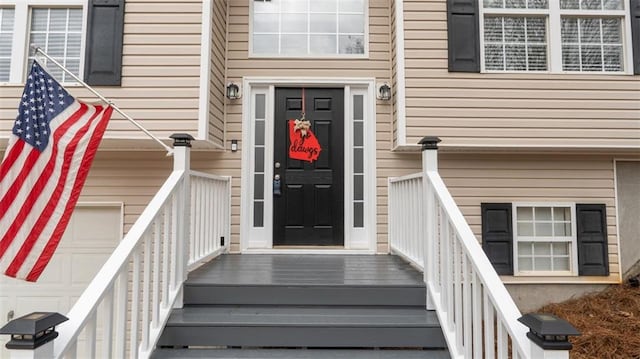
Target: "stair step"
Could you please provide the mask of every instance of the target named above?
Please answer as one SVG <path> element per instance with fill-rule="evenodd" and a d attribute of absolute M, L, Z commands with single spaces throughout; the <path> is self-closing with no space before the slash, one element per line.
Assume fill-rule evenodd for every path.
<path fill-rule="evenodd" d="M 425 285 L 388 286 L 306 285 L 235 285 L 193 284 L 187 283 L 184 288 L 184 304 L 189 305 L 291 305 L 338 306 L 352 305 L 373 306 L 424 306 L 426 295 Z"/>
<path fill-rule="evenodd" d="M 158 344 L 160 346 L 215 346 L 296 347 L 415 347 L 444 348 L 446 345 L 435 313 L 421 308 L 372 307 L 298 307 L 234 306 L 193 306 L 173 311 Z"/>
<path fill-rule="evenodd" d="M 345 349 L 341 350 L 331 349 L 157 349 L 150 358 L 154 359 L 180 359 L 201 358 L 224 359 L 269 359 L 273 358 L 286 359 L 324 359 L 328 358 L 339 359 L 446 359 L 450 358 L 448 351 L 444 350 L 363 350 Z"/>

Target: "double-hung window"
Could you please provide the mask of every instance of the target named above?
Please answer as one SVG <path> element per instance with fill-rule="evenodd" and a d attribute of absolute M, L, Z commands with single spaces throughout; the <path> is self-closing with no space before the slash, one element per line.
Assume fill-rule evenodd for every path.
<path fill-rule="evenodd" d="M 251 10 L 250 53 L 256 56 L 309 57 L 319 56 L 361 56 L 367 53 L 367 21 L 366 12 L 367 0 L 252 0 Z"/>
<path fill-rule="evenodd" d="M 63 2 L 28 1 L 20 1 L 8 2 L 9 6 L 0 8 L 0 82 L 21 83 L 33 60 L 33 54 L 29 46 L 34 45 L 39 47 L 75 74 L 79 76 L 82 70 L 83 56 L 84 13 L 86 0 L 70 0 Z M 74 81 L 70 76 L 52 64 L 48 69 L 54 77 L 64 82 Z"/>
<path fill-rule="evenodd" d="M 577 272 L 575 216 L 575 207 L 571 204 L 536 204 L 514 203 L 513 208 L 515 233 L 514 238 L 514 256 L 515 272 L 521 274 L 538 274 L 542 273 L 569 274 Z"/>
<path fill-rule="evenodd" d="M 482 55 L 483 69 L 490 72 L 501 71 L 524 71 L 625 73 L 631 65 L 631 51 L 627 11 L 624 0 L 481 0 Z"/>

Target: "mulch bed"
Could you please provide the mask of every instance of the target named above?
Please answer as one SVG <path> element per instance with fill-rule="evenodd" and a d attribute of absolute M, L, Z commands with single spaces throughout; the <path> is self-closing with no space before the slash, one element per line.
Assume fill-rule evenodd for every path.
<path fill-rule="evenodd" d="M 573 348 L 569 354 L 572 359 L 614 359 L 640 358 L 640 288 L 635 288 L 628 285 L 618 285 L 610 287 L 604 291 L 560 303 L 547 305 L 539 309 L 537 313 L 551 313 L 568 321 L 576 327 L 583 335 L 572 338 Z"/>

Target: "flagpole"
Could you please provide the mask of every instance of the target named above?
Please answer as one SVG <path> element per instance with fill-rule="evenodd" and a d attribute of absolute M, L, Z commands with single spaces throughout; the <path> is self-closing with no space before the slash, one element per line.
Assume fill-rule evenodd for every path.
<path fill-rule="evenodd" d="M 69 70 L 64 67 L 64 66 L 47 54 L 39 47 L 32 46 L 35 51 L 36 56 L 39 52 L 41 54 L 61 69 L 72 77 L 79 83 L 103 101 L 109 104 L 113 109 L 154 140 L 164 147 L 167 152 L 167 156 L 173 155 L 173 149 L 167 145 L 163 142 L 157 137 L 150 132 L 139 123 L 121 110 L 111 101 L 107 99 Z"/>

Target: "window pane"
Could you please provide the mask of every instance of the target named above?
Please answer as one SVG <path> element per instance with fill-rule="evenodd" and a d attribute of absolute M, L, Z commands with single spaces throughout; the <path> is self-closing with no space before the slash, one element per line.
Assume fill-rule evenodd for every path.
<path fill-rule="evenodd" d="M 518 221 L 523 220 L 533 220 L 533 208 L 531 207 L 517 207 L 517 219 Z"/>
<path fill-rule="evenodd" d="M 2 8 L 0 8 L 0 32 L 3 33 L 7 32 L 8 33 L 12 33 L 13 31 L 14 19 L 14 9 Z"/>
<path fill-rule="evenodd" d="M 623 1 L 621 0 L 604 0 L 604 9 L 607 10 L 622 10 L 623 8 Z"/>
<path fill-rule="evenodd" d="M 546 20 L 543 18 L 526 18 L 527 38 L 527 42 L 532 43 L 546 43 Z"/>
<path fill-rule="evenodd" d="M 278 35 L 253 35 L 253 45 L 252 43 L 254 53 L 261 54 L 278 54 Z"/>
<path fill-rule="evenodd" d="M 506 70 L 519 71 L 524 71 L 527 69 L 526 60 L 527 55 L 526 52 L 526 47 L 523 45 L 506 45 L 505 48 L 506 66 Z"/>
<path fill-rule="evenodd" d="M 563 44 L 574 43 L 579 43 L 578 30 L 578 22 L 576 18 L 562 18 L 561 22 L 562 26 L 561 35 Z"/>
<path fill-rule="evenodd" d="M 530 258 L 524 257 L 520 258 L 519 256 L 518 261 L 519 271 L 529 271 L 533 270 L 533 266 L 532 259 Z"/>
<path fill-rule="evenodd" d="M 548 0 L 529 0 L 528 2 L 528 6 L 529 8 L 538 9 L 547 9 L 548 7 Z"/>
<path fill-rule="evenodd" d="M 364 204 L 361 202 L 358 202 L 354 203 L 354 227 L 356 228 L 360 228 L 364 227 L 363 222 L 363 216 Z"/>
<path fill-rule="evenodd" d="M 551 214 L 551 208 L 549 207 L 536 207 L 535 210 L 535 217 L 536 221 L 545 220 L 550 220 L 552 219 Z"/>
<path fill-rule="evenodd" d="M 533 254 L 532 243 L 530 242 L 522 242 L 518 244 L 518 254 L 521 255 L 525 255 L 529 256 Z"/>
<path fill-rule="evenodd" d="M 48 9 L 42 9 L 38 8 L 36 9 L 32 9 L 31 24 L 31 31 L 46 31 L 48 27 L 48 21 L 49 13 Z"/>
<path fill-rule="evenodd" d="M 67 23 L 67 9 L 50 9 L 49 27 L 49 31 L 65 31 Z"/>
<path fill-rule="evenodd" d="M 488 70 L 504 70 L 504 51 L 502 45 L 485 45 L 485 68 Z"/>
<path fill-rule="evenodd" d="M 303 55 L 307 54 L 307 35 L 290 35 L 282 35 L 281 40 L 281 53 L 289 55 Z"/>
<path fill-rule="evenodd" d="M 534 235 L 533 228 L 533 223 L 526 223 L 518 222 L 517 226 L 519 236 L 532 236 Z"/>
<path fill-rule="evenodd" d="M 564 9 L 579 9 L 579 0 L 561 0 L 560 3 L 561 8 Z"/>
<path fill-rule="evenodd" d="M 580 60 L 580 53 L 579 46 L 575 45 L 566 45 L 562 47 L 563 54 L 563 70 L 568 71 L 581 71 Z"/>
<path fill-rule="evenodd" d="M 269 32 L 276 33 L 278 32 L 279 14 L 261 14 L 258 16 L 253 16 L 253 29 L 254 33 Z"/>
<path fill-rule="evenodd" d="M 584 18 L 586 19 L 580 19 L 580 37 L 581 43 L 600 43 L 601 39 L 600 26 L 600 19 Z"/>
<path fill-rule="evenodd" d="M 364 17 L 361 15 L 339 15 L 338 19 L 339 23 L 339 33 L 353 33 L 364 34 Z"/>
<path fill-rule="evenodd" d="M 354 146 L 363 146 L 363 123 L 361 122 L 354 122 Z"/>
<path fill-rule="evenodd" d="M 357 200 L 363 200 L 363 175 L 355 175 L 354 178 L 354 199 Z"/>
<path fill-rule="evenodd" d="M 264 147 L 255 147 L 255 161 L 254 159 L 255 164 L 254 168 L 255 172 L 264 172 Z"/>
<path fill-rule="evenodd" d="M 597 10 L 601 9 L 601 0 L 581 0 L 581 4 L 580 5 L 582 10 Z"/>
<path fill-rule="evenodd" d="M 534 250 L 534 255 L 537 256 L 547 256 L 551 255 L 551 243 L 547 242 L 543 242 L 539 243 L 535 243 L 533 244 Z"/>
<path fill-rule="evenodd" d="M 337 54 L 337 39 L 335 35 L 310 35 L 310 50 L 311 54 Z"/>
<path fill-rule="evenodd" d="M 502 42 L 503 38 L 502 23 L 501 18 L 491 17 L 485 17 L 484 24 L 484 38 L 486 42 Z"/>
<path fill-rule="evenodd" d="M 260 201 L 256 201 L 255 203 L 254 201 L 254 227 L 263 227 L 264 207 L 264 203 Z"/>
<path fill-rule="evenodd" d="M 342 12 L 356 12 L 360 13 L 364 12 L 364 0 L 340 0 L 339 3 L 339 11 Z"/>
<path fill-rule="evenodd" d="M 562 255 L 568 255 L 569 253 L 569 243 L 553 243 L 552 246 L 553 253 L 555 256 Z"/>
<path fill-rule="evenodd" d="M 354 173 L 363 173 L 363 149 L 361 148 L 356 148 L 355 147 L 353 157 L 354 155 Z"/>
<path fill-rule="evenodd" d="M 54 33 L 49 35 L 47 47 L 48 54 L 54 57 L 63 57 L 65 54 L 65 34 L 58 34 Z"/>
<path fill-rule="evenodd" d="M 550 223 L 536 223 L 535 226 L 535 235 L 536 237 L 543 236 L 552 236 L 552 224 Z"/>
<path fill-rule="evenodd" d="M 525 71 L 543 71 L 547 69 L 546 39 L 546 18 L 502 17 L 485 17 L 484 21 L 485 57 L 485 69 L 490 70 Z M 537 45 L 528 47 L 529 43 Z"/>
<path fill-rule="evenodd" d="M 354 120 L 363 120 L 363 95 L 354 95 L 353 98 Z"/>
<path fill-rule="evenodd" d="M 307 33 L 307 19 L 306 14 L 302 16 L 298 14 L 282 14 L 282 27 L 281 31 L 284 33 Z"/>
<path fill-rule="evenodd" d="M 321 1 L 311 1 L 311 11 L 314 12 L 336 12 L 337 6 L 337 0 L 323 0 Z M 301 0 L 296 0 L 299 1 Z"/>
<path fill-rule="evenodd" d="M 254 199 L 263 199 L 264 197 L 264 175 L 262 174 L 255 174 L 254 183 Z"/>
<path fill-rule="evenodd" d="M 526 6 L 526 1 L 524 0 L 506 0 L 505 3 L 505 7 L 508 8 L 525 8 Z"/>
<path fill-rule="evenodd" d="M 535 260 L 535 270 L 538 271 L 549 271 L 552 269 L 551 266 L 551 259 L 549 258 L 544 258 L 536 257 Z"/>
<path fill-rule="evenodd" d="M 504 18 L 504 22 L 505 40 L 507 42 L 524 42 L 525 38 L 525 28 L 524 22 L 525 22 L 524 18 Z"/>
<path fill-rule="evenodd" d="M 339 38 L 339 54 L 364 54 L 364 36 L 356 35 L 348 35 L 344 36 L 340 35 Z"/>
<path fill-rule="evenodd" d="M 319 14 L 311 16 L 310 29 L 311 33 L 336 33 L 337 29 L 337 19 L 336 15 L 330 15 Z"/>
<path fill-rule="evenodd" d="M 603 67 L 602 54 L 600 46 L 581 46 L 581 57 L 582 67 L 583 71 L 601 71 Z"/>
<path fill-rule="evenodd" d="M 553 270 L 556 271 L 570 271 L 569 258 L 565 257 L 563 258 L 553 258 Z"/>
<path fill-rule="evenodd" d="M 571 219 L 571 209 L 568 207 L 557 207 L 553 208 L 553 215 L 554 221 L 570 221 Z"/>
<path fill-rule="evenodd" d="M 256 121 L 255 124 L 255 145 L 261 146 L 264 145 L 265 133 L 265 121 Z"/>
<path fill-rule="evenodd" d="M 622 50 L 622 46 L 603 46 L 604 54 L 604 70 L 606 71 L 619 72 L 623 70 L 622 64 L 623 58 Z"/>
<path fill-rule="evenodd" d="M 12 48 L 13 29 L 14 21 L 14 9 L 0 8 L 0 81 L 4 82 L 9 81 L 10 71 L 10 67 Z"/>
<path fill-rule="evenodd" d="M 547 68 L 547 51 L 546 46 L 528 46 L 528 65 L 530 70 L 535 71 L 545 71 Z"/>
<path fill-rule="evenodd" d="M 569 223 L 554 223 L 554 236 L 571 236 L 571 224 Z"/>
<path fill-rule="evenodd" d="M 9 81 L 10 65 L 10 59 L 8 58 L 0 58 L 0 81 Z"/>
<path fill-rule="evenodd" d="M 283 13 L 293 13 L 291 12 L 306 13 L 307 11 L 307 1 L 293 0 L 281 0 L 282 2 L 281 9 Z"/>
<path fill-rule="evenodd" d="M 255 115 L 256 119 L 265 119 L 265 95 L 263 94 L 256 94 L 255 99 L 256 102 L 255 107 Z"/>
<path fill-rule="evenodd" d="M 504 5 L 504 0 L 484 0 L 484 4 L 483 2 L 485 8 L 502 8 Z"/>
<path fill-rule="evenodd" d="M 622 42 L 621 27 L 621 23 L 620 19 L 616 18 L 612 19 L 608 18 L 606 19 L 602 19 L 602 25 L 603 43 L 610 43 L 619 44 Z"/>

